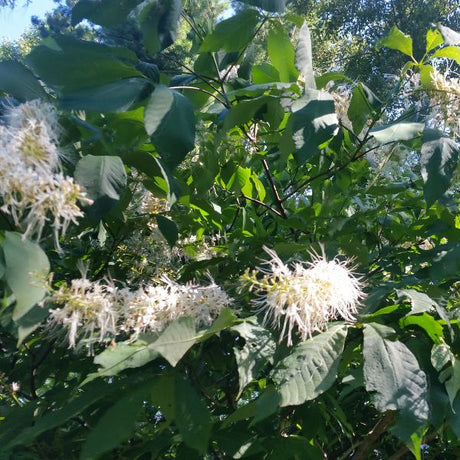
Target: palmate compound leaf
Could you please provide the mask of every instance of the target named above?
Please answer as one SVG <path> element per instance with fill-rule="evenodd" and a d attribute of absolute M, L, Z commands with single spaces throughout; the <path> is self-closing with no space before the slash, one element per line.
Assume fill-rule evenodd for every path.
<path fill-rule="evenodd" d="M 289 356 L 280 361 L 273 371 L 272 376 L 281 394 L 281 406 L 298 405 L 313 399 L 331 387 L 335 380 L 344 346 L 347 333 L 347 325 L 337 325 L 295 346 Z"/>
<path fill-rule="evenodd" d="M 427 398 L 427 382 L 426 375 L 420 367 L 415 356 L 402 342 L 389 340 L 388 337 L 394 333 L 394 329 L 375 323 L 369 323 L 364 326 L 364 343 L 363 347 L 364 363 L 364 377 L 366 390 L 373 394 L 373 403 L 380 412 L 391 410 L 399 410 L 401 415 L 417 425 L 423 425 L 428 421 L 429 409 Z"/>
<path fill-rule="evenodd" d="M 271 361 L 276 348 L 276 345 L 269 330 L 257 324 L 247 321 L 231 328 L 240 334 L 245 340 L 243 348 L 234 347 L 234 353 L 238 367 L 239 381 L 239 397 L 243 390 L 253 379 L 257 377 L 258 373 L 267 363 Z"/>

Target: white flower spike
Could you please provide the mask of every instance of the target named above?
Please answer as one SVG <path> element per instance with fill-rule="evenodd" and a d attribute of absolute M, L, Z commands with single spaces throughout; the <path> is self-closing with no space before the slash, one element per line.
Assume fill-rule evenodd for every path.
<path fill-rule="evenodd" d="M 335 258 L 329 262 L 324 254 L 310 253 L 313 260 L 306 265 L 298 262 L 293 265 L 292 269 L 281 261 L 275 251 L 264 246 L 264 250 L 272 258 L 265 263 L 269 268 L 261 267 L 251 273 L 246 274 L 243 279 L 258 295 L 253 301 L 259 312 L 264 313 L 264 323 L 281 329 L 280 341 L 287 337 L 287 345 L 292 346 L 293 342 L 292 338 L 295 328 L 299 334 L 302 342 L 312 337 L 313 332 L 323 331 L 329 321 L 340 317 L 347 321 L 354 321 L 360 301 L 364 297 L 362 281 L 354 275 L 349 260 L 342 262 Z M 263 278 L 257 275 L 263 272 Z"/>

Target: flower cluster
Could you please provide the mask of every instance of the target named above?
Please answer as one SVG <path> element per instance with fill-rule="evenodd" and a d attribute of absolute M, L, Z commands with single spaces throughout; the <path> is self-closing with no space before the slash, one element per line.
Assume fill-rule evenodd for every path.
<path fill-rule="evenodd" d="M 56 111 L 52 105 L 35 100 L 14 107 L 9 107 L 4 118 L 4 124 L 0 124 L 0 196 L 3 202 L 0 210 L 11 215 L 14 222 L 24 233 L 24 237 L 35 237 L 39 240 L 47 222 L 52 224 L 57 248 L 59 235 L 64 235 L 70 222 L 76 223 L 82 213 L 77 204 L 78 201 L 88 204 L 89 200 L 78 184 L 74 183 L 72 178 L 65 176 L 60 169 L 60 153 L 58 147 L 58 139 L 60 132 Z"/>
<path fill-rule="evenodd" d="M 231 300 L 224 291 L 211 280 L 211 285 L 201 286 L 193 284 L 180 285 L 165 276 L 158 285 L 147 285 L 135 290 L 127 288 L 118 288 L 111 283 L 91 282 L 84 277 L 72 281 L 70 286 L 64 284 L 45 301 L 58 307 L 50 310 L 50 326 L 52 330 L 62 327 L 68 329 L 68 342 L 71 349 L 86 344 L 91 351 L 94 343 L 106 341 L 120 334 L 129 334 L 132 340 L 136 339 L 140 333 L 147 331 L 161 331 L 171 322 L 183 316 L 193 316 L 197 328 L 210 325 L 224 307 L 228 306 Z"/>
<path fill-rule="evenodd" d="M 271 259 L 265 263 L 269 268 L 261 267 L 251 273 L 246 273 L 243 278 L 246 285 L 257 293 L 257 297 L 253 301 L 259 312 L 264 313 L 264 322 L 281 328 L 280 341 L 287 335 L 287 345 L 291 347 L 293 331 L 296 327 L 302 341 L 310 338 L 314 332 L 324 330 L 330 320 L 340 317 L 347 321 L 354 321 L 360 300 L 364 295 L 362 291 L 362 284 L 349 268 L 349 261 L 341 262 L 336 259 L 328 261 L 324 255 L 312 254 L 312 261 L 306 266 L 300 262 L 295 263 L 292 269 L 283 263 L 275 251 L 263 247 Z M 264 274 L 261 278 L 258 273 Z"/>
<path fill-rule="evenodd" d="M 452 72 L 447 71 L 442 73 L 435 69 L 431 75 L 431 104 L 433 108 L 432 118 L 439 127 L 448 129 L 452 137 L 460 137 L 460 121 L 458 115 L 460 108 L 460 78 L 456 78 L 452 76 Z"/>

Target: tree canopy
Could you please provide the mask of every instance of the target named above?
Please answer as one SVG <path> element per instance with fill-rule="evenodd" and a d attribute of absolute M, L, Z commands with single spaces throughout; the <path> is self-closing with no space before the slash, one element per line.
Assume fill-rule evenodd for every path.
<path fill-rule="evenodd" d="M 224 19 L 218 2 L 196 3 L 177 0 L 79 0 L 59 9 L 42 27 L 42 39 L 24 56 L 4 56 L 0 62 L 0 285 L 3 300 L 0 312 L 0 451 L 2 458 L 133 458 L 275 458 L 341 459 L 456 458 L 460 447 L 459 318 L 460 190 L 458 180 L 460 35 L 447 21 L 417 29 L 414 17 L 375 33 L 370 10 L 350 3 L 348 25 L 339 24 L 339 2 L 309 2 L 302 13 L 300 3 L 283 0 L 247 0 Z M 348 63 L 367 54 L 383 60 L 368 73 L 364 65 L 324 68 L 326 43 L 318 40 L 321 31 L 333 44 L 341 33 L 354 44 L 346 56 Z M 309 24 L 314 17 L 325 20 L 323 32 Z M 439 12 L 454 4 L 429 2 Z"/>

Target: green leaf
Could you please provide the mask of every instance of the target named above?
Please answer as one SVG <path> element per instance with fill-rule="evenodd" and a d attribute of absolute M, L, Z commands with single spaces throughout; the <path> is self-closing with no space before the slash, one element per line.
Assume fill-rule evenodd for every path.
<path fill-rule="evenodd" d="M 99 112 L 105 112 L 109 111 L 120 112 L 126 112 L 136 102 L 140 100 L 144 94 L 144 91 L 151 85 L 145 78 L 130 78 L 114 82 L 101 86 L 85 89 L 70 93 L 65 94 L 61 101 L 62 108 L 66 110 L 74 110 L 76 109 Z"/>
<path fill-rule="evenodd" d="M 402 342 L 389 340 L 388 336 L 395 332 L 392 329 L 375 323 L 364 324 L 364 343 L 363 347 L 364 363 L 364 377 L 366 390 L 372 393 L 375 407 L 382 412 L 389 410 L 399 410 L 422 426 L 428 419 L 429 409 L 427 398 L 427 382 L 426 375 L 421 369 L 414 355 Z"/>
<path fill-rule="evenodd" d="M 275 68 L 275 67 L 268 63 L 265 62 L 258 65 L 252 66 L 251 75 L 252 81 L 256 84 L 261 84 L 274 82 L 278 82 L 280 79 L 279 72 Z"/>
<path fill-rule="evenodd" d="M 336 132 L 338 125 L 338 119 L 335 110 L 333 98 L 330 94 L 322 91 L 311 90 L 303 97 L 295 101 L 292 107 L 292 137 L 296 151 L 294 155 L 297 162 L 302 163 L 319 151 L 319 146 L 332 138 Z"/>
<path fill-rule="evenodd" d="M 116 156 L 99 156 L 87 155 L 78 161 L 76 166 L 74 175 L 76 182 L 84 187 L 89 198 L 93 200 L 93 204 L 86 209 L 91 219 L 98 220 L 105 214 L 116 206 L 120 199 L 120 195 L 127 183 L 127 176 L 124 165 L 120 157 Z"/>
<path fill-rule="evenodd" d="M 193 318 L 189 317 L 182 317 L 169 325 L 161 334 L 158 339 L 149 346 L 153 349 L 158 352 L 174 367 L 191 347 L 194 345 L 198 338 L 195 328 L 195 323 Z"/>
<path fill-rule="evenodd" d="M 40 98 L 43 99 L 47 99 L 47 95 L 39 82 L 35 77 L 30 70 L 20 63 L 15 61 L 2 61 L 0 64 L 0 92 L 3 92 L 21 101 L 31 100 Z"/>
<path fill-rule="evenodd" d="M 258 7 L 266 11 L 272 12 L 283 13 L 287 4 L 292 0 L 240 0 L 246 4 Z"/>
<path fill-rule="evenodd" d="M 389 34 L 378 42 L 377 48 L 384 47 L 397 50 L 413 58 L 413 53 L 412 38 L 402 32 L 395 26 L 391 30 Z"/>
<path fill-rule="evenodd" d="M 182 4 L 181 0 L 145 0 L 133 11 L 133 15 L 137 20 L 142 32 L 144 46 L 153 56 L 174 42 L 176 38 L 178 25 L 182 9 Z"/>
<path fill-rule="evenodd" d="M 423 315 L 414 315 L 406 316 L 400 320 L 401 327 L 406 327 L 414 325 L 418 326 L 425 330 L 427 334 L 434 343 L 441 343 L 444 333 L 442 325 L 432 316 L 426 313 L 421 314 Z"/>
<path fill-rule="evenodd" d="M 353 88 L 352 92 L 352 96 L 347 114 L 352 124 L 355 133 L 359 134 L 362 130 L 369 118 L 369 114 L 371 113 L 373 109 L 366 94 L 364 85 L 360 83 Z"/>
<path fill-rule="evenodd" d="M 277 384 L 282 397 L 281 406 L 298 405 L 313 399 L 331 387 L 336 378 L 341 356 L 343 351 L 347 330 L 346 325 L 337 325 L 295 346 L 289 355 L 276 365 L 272 373 L 272 378 Z"/>
<path fill-rule="evenodd" d="M 170 247 L 173 247 L 177 241 L 178 237 L 178 229 L 176 223 L 169 219 L 165 217 L 160 215 L 156 215 L 155 217 L 157 221 L 158 227 L 164 237 L 168 243 Z"/>
<path fill-rule="evenodd" d="M 151 137 L 152 142 L 160 154 L 166 165 L 171 169 L 177 166 L 185 157 L 188 152 L 193 149 L 195 137 L 195 118 L 192 104 L 185 96 L 162 85 L 158 85 L 155 89 L 151 96 L 145 108 L 144 117 L 144 123 L 146 131 Z"/>
<path fill-rule="evenodd" d="M 86 387 L 84 391 L 78 391 L 77 396 L 70 401 L 66 401 L 63 407 L 56 410 L 51 410 L 46 413 L 37 420 L 34 425 L 24 429 L 9 440 L 8 445 L 9 448 L 20 445 L 28 445 L 39 435 L 47 431 L 55 428 L 63 424 L 68 420 L 76 416 L 95 403 L 109 394 L 120 388 L 113 388 L 105 382 L 96 382 L 90 386 Z M 33 417 L 28 421 L 32 422 Z"/>
<path fill-rule="evenodd" d="M 71 93 L 83 89 L 92 88 L 132 77 L 143 77 L 142 73 L 135 69 L 138 60 L 135 54 L 126 48 L 112 47 L 94 42 L 85 42 L 69 36 L 60 35 L 54 38 L 47 38 L 38 46 L 34 47 L 31 53 L 26 57 L 26 62 L 31 68 L 47 85 L 51 85 L 58 91 L 64 93 Z"/>
<path fill-rule="evenodd" d="M 297 45 L 295 51 L 295 65 L 297 69 L 302 76 L 305 82 L 305 89 L 316 89 L 316 85 L 313 68 L 312 53 L 312 47 L 310 30 L 306 22 L 304 22 L 299 32 Z"/>
<path fill-rule="evenodd" d="M 144 342 L 139 341 L 134 343 L 119 343 L 114 347 L 107 348 L 101 353 L 94 358 L 94 363 L 101 366 L 97 373 L 89 374 L 85 381 L 85 384 L 96 378 L 116 375 L 122 371 L 129 368 L 136 368 L 141 367 L 154 360 L 160 356 L 159 352 L 154 349 Z"/>
<path fill-rule="evenodd" d="M 175 422 L 184 441 L 188 446 L 196 450 L 201 454 L 205 454 L 208 449 L 208 445 L 212 427 L 212 422 L 211 415 L 206 405 L 198 395 L 194 389 L 185 379 L 178 377 L 176 380 L 176 407 Z"/>
<path fill-rule="evenodd" d="M 241 126 L 251 121 L 255 116 L 257 112 L 263 110 L 270 101 L 278 98 L 271 96 L 265 95 L 263 96 L 257 97 L 239 102 L 231 107 L 228 111 L 225 117 L 223 127 L 224 131 L 228 131 L 235 126 Z"/>
<path fill-rule="evenodd" d="M 134 389 L 128 389 L 126 393 L 111 406 L 99 419 L 89 432 L 83 445 L 80 456 L 81 459 L 97 458 L 102 454 L 110 451 L 119 445 L 129 437 L 135 429 L 137 416 L 142 408 L 142 404 L 148 393 L 148 387 L 145 385 L 140 388 Z"/>
<path fill-rule="evenodd" d="M 435 69 L 431 65 L 427 64 L 428 65 L 423 65 L 421 66 L 419 71 L 420 75 L 420 80 L 422 84 L 425 88 L 432 89 L 433 87 L 433 77 Z"/>
<path fill-rule="evenodd" d="M 228 19 L 222 21 L 217 24 L 213 32 L 205 37 L 200 47 L 199 52 L 216 52 L 222 49 L 228 52 L 237 51 L 241 51 L 246 48 L 251 41 L 254 35 L 256 27 L 259 21 L 259 15 L 256 10 L 250 9 L 245 9 L 236 15 Z"/>
<path fill-rule="evenodd" d="M 460 65 L 460 47 L 458 46 L 447 46 L 445 47 L 437 50 L 433 53 L 432 58 L 446 58 L 454 60 L 456 63 Z"/>
<path fill-rule="evenodd" d="M 455 357 L 448 345 L 444 343 L 434 344 L 431 353 L 431 362 L 434 368 L 439 372 L 449 363 L 451 364 L 455 361 Z"/>
<path fill-rule="evenodd" d="M 426 51 L 427 53 L 440 45 L 444 42 L 442 35 L 439 30 L 431 30 L 431 29 L 427 31 L 426 36 Z"/>
<path fill-rule="evenodd" d="M 435 306 L 436 306 L 436 302 L 432 299 L 426 294 L 412 289 L 402 289 L 397 291 L 398 298 L 405 297 L 409 299 L 411 303 L 412 307 L 410 311 L 406 316 L 432 311 Z"/>
<path fill-rule="evenodd" d="M 273 65 L 278 71 L 281 82 L 293 82 L 297 80 L 298 72 L 295 66 L 295 51 L 289 36 L 281 25 L 276 24 L 270 29 L 267 40 L 267 48 L 269 57 Z"/>
<path fill-rule="evenodd" d="M 424 193 L 427 206 L 429 206 L 442 196 L 449 188 L 453 176 L 457 167 L 459 151 L 459 145 L 453 140 L 443 136 L 443 134 L 436 130 L 431 130 L 427 129 L 423 134 L 421 152 L 421 172 L 424 184 Z"/>
<path fill-rule="evenodd" d="M 5 231 L 5 235 L 2 245 L 5 267 L 5 272 L 4 276 L 5 280 L 15 297 L 16 301 L 13 313 L 13 320 L 17 321 L 24 317 L 34 306 L 43 299 L 47 291 L 47 279 L 50 267 L 48 259 L 45 253 L 39 245 L 23 238 L 21 234 L 14 232 Z"/>
<path fill-rule="evenodd" d="M 238 399 L 244 389 L 253 379 L 257 377 L 259 373 L 268 362 L 272 362 L 273 355 L 276 349 L 276 345 L 269 330 L 259 325 L 246 321 L 231 328 L 240 334 L 239 335 L 245 339 L 245 343 L 242 348 L 234 347 L 234 352 L 238 368 L 239 380 L 239 390 Z"/>
<path fill-rule="evenodd" d="M 81 0 L 72 8 L 72 17 L 71 22 L 74 27 L 76 25 L 84 19 L 88 19 L 92 23 L 107 27 L 113 27 L 125 21 L 129 13 L 141 0 L 118 0 L 116 4 L 114 4 L 113 0 Z"/>
<path fill-rule="evenodd" d="M 237 317 L 231 308 L 223 308 L 220 313 L 218 317 L 209 328 L 199 333 L 197 342 L 202 342 L 217 334 L 223 330 L 227 329 L 234 325 L 236 321 L 238 321 Z"/>
<path fill-rule="evenodd" d="M 370 131 L 370 134 L 381 144 L 389 143 L 390 142 L 407 141 L 421 136 L 425 127 L 423 123 L 403 122 L 381 126 Z"/>

